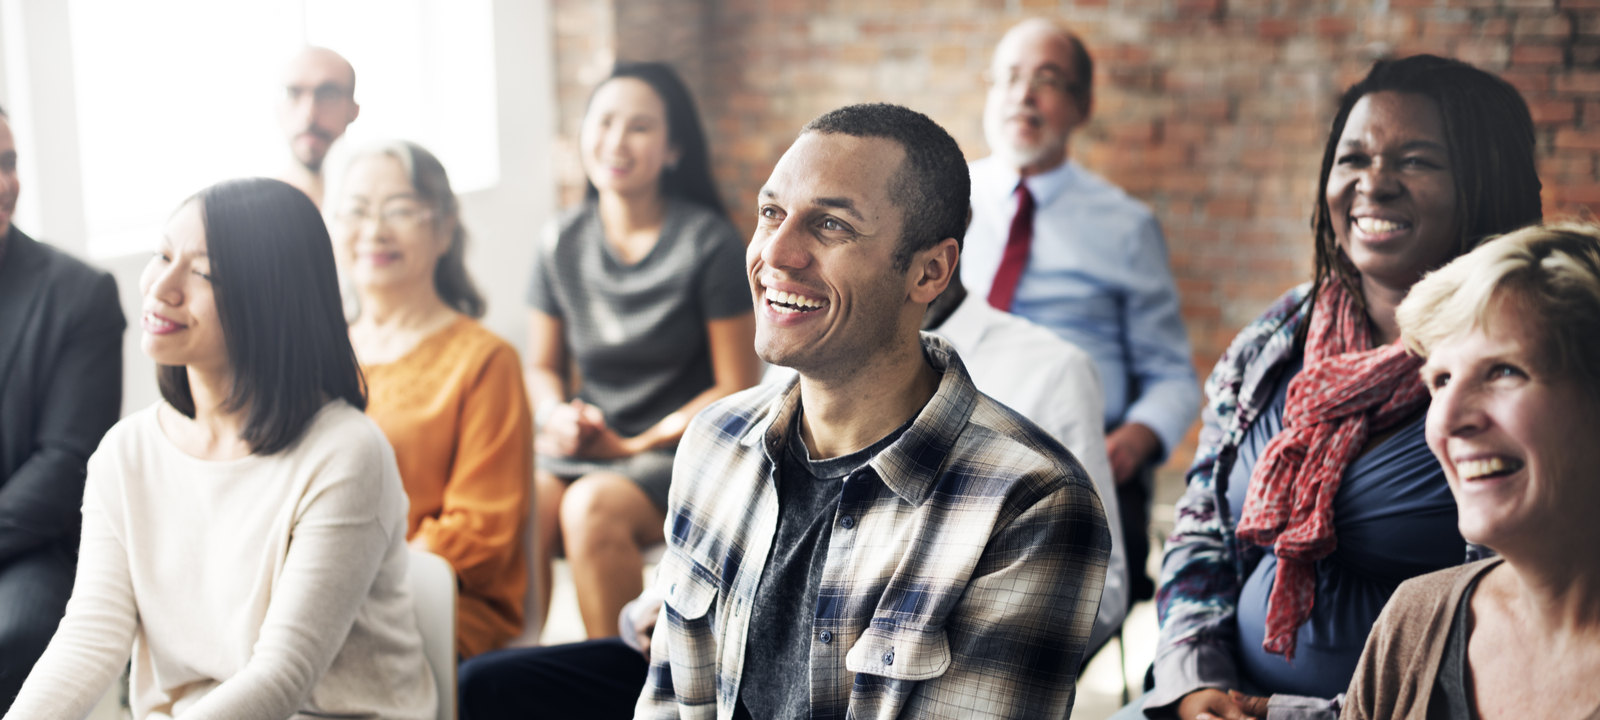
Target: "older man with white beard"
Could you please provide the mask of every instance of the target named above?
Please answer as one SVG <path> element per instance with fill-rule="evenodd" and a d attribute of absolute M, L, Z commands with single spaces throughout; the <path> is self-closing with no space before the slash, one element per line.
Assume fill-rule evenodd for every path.
<path fill-rule="evenodd" d="M 1107 449 L 1116 483 L 1131 577 L 1130 601 L 1152 597 L 1155 585 L 1144 573 L 1153 468 L 1180 442 L 1199 410 L 1200 394 L 1162 232 L 1149 208 L 1068 158 L 1070 134 L 1088 118 L 1092 109 L 1092 60 L 1080 39 L 1054 21 L 1034 18 L 1011 28 L 996 48 L 983 124 L 993 155 L 971 164 L 973 218 L 965 238 L 960 277 L 973 294 L 996 307 L 1045 326 L 1093 357 L 1103 382 Z"/>

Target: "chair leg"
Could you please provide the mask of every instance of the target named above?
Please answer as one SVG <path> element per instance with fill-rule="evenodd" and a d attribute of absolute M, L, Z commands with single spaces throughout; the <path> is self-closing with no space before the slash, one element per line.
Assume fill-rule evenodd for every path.
<path fill-rule="evenodd" d="M 1119 649 L 1119 672 L 1122 688 L 1122 706 L 1126 707 L 1131 701 L 1126 672 L 1126 650 L 1123 629 L 1119 624 L 1116 635 Z"/>

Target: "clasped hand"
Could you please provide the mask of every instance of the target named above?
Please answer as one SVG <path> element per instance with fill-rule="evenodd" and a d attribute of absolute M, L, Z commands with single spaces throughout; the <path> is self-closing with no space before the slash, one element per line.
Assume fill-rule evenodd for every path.
<path fill-rule="evenodd" d="M 574 399 L 555 408 L 536 438 L 537 451 L 544 455 L 596 460 L 606 460 L 629 457 L 638 453 L 642 448 L 636 447 L 636 438 L 624 438 L 608 425 L 601 410 L 578 399 Z"/>
<path fill-rule="evenodd" d="M 1185 696 L 1179 703 L 1178 716 L 1184 720 L 1266 720 L 1268 711 L 1269 698 L 1250 696 L 1231 690 L 1225 693 L 1220 690 L 1209 688 L 1193 692 Z"/>

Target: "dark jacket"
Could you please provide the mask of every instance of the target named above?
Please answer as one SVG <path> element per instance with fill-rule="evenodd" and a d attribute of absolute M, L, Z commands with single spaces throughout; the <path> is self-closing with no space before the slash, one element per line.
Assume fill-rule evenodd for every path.
<path fill-rule="evenodd" d="M 54 543 L 76 553 L 80 526 L 86 460 L 120 414 L 122 383 L 122 335 L 126 326 L 114 278 L 60 251 L 35 241 L 12 225 L 0 254 L 0 565 Z"/>

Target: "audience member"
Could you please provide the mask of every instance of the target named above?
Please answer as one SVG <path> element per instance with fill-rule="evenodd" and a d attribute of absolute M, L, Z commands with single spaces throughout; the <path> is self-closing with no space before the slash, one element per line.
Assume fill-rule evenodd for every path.
<path fill-rule="evenodd" d="M 1117 508 L 1116 488 L 1107 456 L 1103 424 L 1103 390 L 1094 360 L 1080 349 L 1031 321 L 996 309 L 968 293 L 958 274 L 929 307 L 921 328 L 948 341 L 959 356 L 978 390 L 1033 421 L 1074 454 L 1090 475 L 1102 502 L 1113 541 L 1102 598 L 1088 648 L 1092 651 L 1102 646 L 1116 633 L 1127 613 L 1127 563 Z M 794 369 L 773 365 L 765 376 L 764 382 L 786 382 L 795 375 Z"/>
<path fill-rule="evenodd" d="M 1600 559 L 1600 526 L 1592 521 L 1600 496 L 1593 469 L 1600 464 L 1600 227 L 1562 225 L 1528 228 L 1490 242 L 1420 281 L 1396 312 L 1405 345 L 1426 360 L 1420 375 L 1432 396 L 1426 435 L 1456 498 L 1462 535 L 1501 556 L 1414 579 L 1400 586 L 1375 627 L 1351 685 L 1345 718 L 1600 718 Z"/>
<path fill-rule="evenodd" d="M 1375 620 L 1401 581 L 1463 562 L 1464 547 L 1447 484 L 1425 441 L 1424 417 L 1430 401 L 1416 370 L 1422 363 L 1398 343 L 1395 309 L 1418 279 L 1490 236 L 1539 221 L 1541 214 L 1531 114 L 1516 90 L 1495 76 L 1456 61 L 1424 55 L 1379 63 L 1343 96 L 1326 145 L 1315 215 L 1314 281 L 1291 290 L 1239 334 L 1207 382 L 1205 425 L 1165 557 L 1158 603 L 1162 626 L 1154 668 L 1155 691 L 1142 700 L 1144 714 L 1232 718 L 1255 716 L 1333 717 Z M 1137 716 L 1137 703 L 1118 715 Z"/>
<path fill-rule="evenodd" d="M 55 630 L 71 593 L 80 526 L 86 460 L 119 415 L 122 389 L 122 337 L 125 326 L 114 278 L 29 237 L 11 223 L 19 192 L 16 146 L 6 114 L 0 109 L 0 521 L 0 716 L 4 713 Z"/>
<path fill-rule="evenodd" d="M 181 205 L 143 275 L 143 349 L 156 361 L 163 401 L 116 424 L 89 462 L 78 573 L 66 616 L 7 715 L 8 720 L 86 716 L 132 656 L 129 696 L 134 716 L 273 718 L 294 716 L 434 718 L 437 702 L 405 580 L 409 558 L 404 538 L 406 500 L 390 447 L 377 427 L 363 415 L 362 381 L 345 330 L 331 247 L 321 216 L 303 193 L 277 180 L 224 181 Z"/>
<path fill-rule="evenodd" d="M 1106 445 L 1115 479 L 1132 585 L 1128 602 L 1151 598 L 1155 587 L 1144 569 L 1149 550 L 1148 530 L 1154 467 L 1183 439 L 1199 408 L 1199 390 L 1162 232 L 1149 209 L 1068 157 L 1071 133 L 1090 118 L 1093 98 L 1093 62 L 1080 39 L 1054 22 L 1034 18 L 1012 28 L 995 49 L 983 126 L 993 155 L 971 164 L 973 220 L 966 234 L 967 251 L 961 270 L 964 283 L 993 306 L 1044 325 L 1095 358 L 1105 390 Z"/>
<path fill-rule="evenodd" d="M 354 100 L 355 73 L 352 65 L 335 51 L 318 47 L 306 47 L 296 54 L 285 69 L 284 91 L 277 108 L 278 125 L 287 138 L 293 162 L 285 168 L 279 178 L 301 190 L 320 207 L 324 196 L 323 164 L 333 143 L 343 135 L 348 125 L 358 118 L 360 107 Z"/>
<path fill-rule="evenodd" d="M 465 658 L 500 647 L 521 632 L 528 572 L 521 531 L 528 508 L 534 459 L 532 421 L 516 349 L 475 321 L 486 308 L 465 267 L 467 235 L 444 167 L 429 151 L 409 142 L 394 142 L 362 150 L 353 158 L 336 195 L 333 219 L 337 255 L 359 297 L 361 312 L 348 331 L 369 388 L 367 412 L 392 443 L 409 502 L 407 537 L 412 545 L 447 558 L 459 579 L 457 652 Z"/>
<path fill-rule="evenodd" d="M 950 135 L 926 117 L 899 106 L 848 106 L 813 120 L 779 162 L 759 196 L 759 224 L 746 258 L 750 287 L 758 305 L 756 351 L 766 361 L 797 369 L 798 381 L 744 392 L 699 414 L 684 436 L 670 501 L 668 547 L 657 577 L 667 596 L 652 642 L 648 681 L 636 711 L 639 718 L 676 717 L 715 705 L 719 715 L 737 717 L 966 717 L 979 701 L 987 713 L 1007 717 L 1065 717 L 1070 712 L 1077 673 L 1094 621 L 1112 541 L 1091 480 L 1067 450 L 1032 422 L 978 393 L 947 341 L 917 334 L 927 307 L 954 277 L 970 185 L 962 153 Z"/>
<path fill-rule="evenodd" d="M 1112 541 L 1105 584 L 1088 647 L 1091 651 L 1110 639 L 1126 615 L 1126 566 L 1102 426 L 1102 392 L 1096 368 L 1088 355 L 1042 327 L 969 298 L 958 277 L 954 277 L 924 315 L 923 329 L 945 339 L 962 359 L 977 389 L 1033 421 L 1072 452 L 1091 477 L 1101 498 Z M 587 717 L 596 720 L 631 718 L 646 677 L 649 641 L 661 607 L 660 586 L 654 586 L 625 607 L 619 619 L 620 637 L 498 653 L 464 663 L 461 669 L 461 709 L 463 720 Z M 792 368 L 772 365 L 763 381 L 788 384 L 796 374 Z"/>
<path fill-rule="evenodd" d="M 548 608 L 551 557 L 562 548 L 570 563 L 582 618 L 590 638 L 616 636 L 618 611 L 642 590 L 642 547 L 660 542 L 675 447 L 689 419 L 711 402 L 757 383 L 760 367 L 752 350 L 754 327 L 750 298 L 740 269 L 744 243 L 728 220 L 711 177 L 706 142 L 689 92 L 672 68 L 660 63 L 620 63 L 592 95 L 580 132 L 580 155 L 591 185 L 584 203 L 560 222 L 558 231 L 541 242 L 527 298 L 530 305 L 528 387 L 536 411 L 540 459 L 537 482 L 540 609 Z"/>

